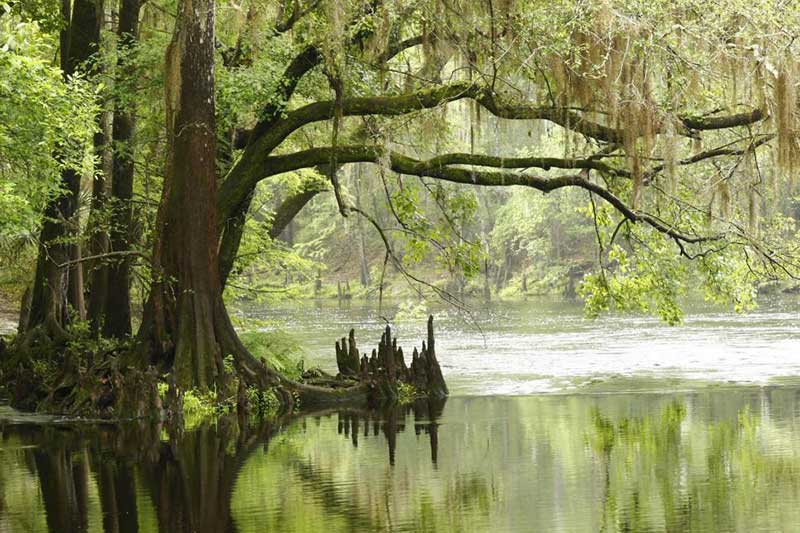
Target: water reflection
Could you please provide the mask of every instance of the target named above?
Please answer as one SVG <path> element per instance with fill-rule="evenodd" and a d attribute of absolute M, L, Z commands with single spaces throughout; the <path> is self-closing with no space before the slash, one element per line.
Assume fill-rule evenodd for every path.
<path fill-rule="evenodd" d="M 800 523 L 800 388 L 737 388 L 681 394 L 639 394 L 455 398 L 445 404 L 425 402 L 380 410 L 333 410 L 266 424 L 248 424 L 234 418 L 172 434 L 157 426 L 73 428 L 12 425 L 3 426 L 0 453 L 0 531 L 371 531 L 636 531 L 795 530 Z"/>
<path fill-rule="evenodd" d="M 275 429 L 274 424 L 242 425 L 234 418 L 199 426 L 191 431 L 168 434 L 158 425 L 136 424 L 114 427 L 7 426 L 3 428 L 3 467 L 10 467 L 11 479 L 2 479 L 3 506 L 0 512 L 0 531 L 95 531 L 118 532 L 159 530 L 164 531 L 234 531 L 230 505 L 237 473 L 253 450 L 266 443 Z M 22 502 L 19 491 L 30 483 L 38 483 L 39 498 Z"/>
<path fill-rule="evenodd" d="M 414 433 L 418 436 L 424 434 L 429 436 L 431 463 L 436 465 L 438 455 L 438 419 L 441 415 L 447 398 L 418 399 L 409 405 L 399 406 L 388 406 L 378 409 L 350 409 L 331 411 L 337 416 L 337 430 L 339 434 L 351 439 L 353 447 L 358 447 L 359 434 L 363 426 L 363 437 L 369 437 L 371 427 L 373 436 L 384 435 L 387 444 L 389 465 L 395 465 L 395 460 L 398 434 L 406 431 L 406 421 L 411 414 Z M 317 413 L 312 416 L 318 420 L 324 415 L 329 413 Z"/>
<path fill-rule="evenodd" d="M 207 532 L 238 531 L 231 510 L 234 488 L 239 472 L 253 452 L 260 449 L 266 456 L 273 436 L 293 421 L 286 420 L 254 422 L 229 417 L 203 424 L 188 431 L 171 432 L 159 425 L 139 423 L 115 427 L 71 427 L 16 424 L 2 427 L 3 445 L 0 465 L 11 467 L 12 479 L 0 478 L 0 531 L 89 531 L 124 532 L 145 530 Z M 406 430 L 405 418 L 413 418 L 415 432 L 430 434 L 431 458 L 435 464 L 437 454 L 436 419 L 441 413 L 445 400 L 418 400 L 409 406 L 391 406 L 376 410 L 345 410 L 315 413 L 300 422 L 338 417 L 338 430 L 357 447 L 360 428 L 364 428 L 366 437 L 371 427 L 374 436 L 382 435 L 386 441 L 387 461 L 393 465 L 398 433 Z M 336 496 L 337 488 L 314 468 L 312 463 L 298 458 L 291 466 L 308 491 L 322 495 L 330 510 L 347 508 Z M 21 502 L 22 489 L 30 483 L 38 484 L 38 502 Z M 355 512 L 352 526 L 372 527 L 377 525 Z"/>

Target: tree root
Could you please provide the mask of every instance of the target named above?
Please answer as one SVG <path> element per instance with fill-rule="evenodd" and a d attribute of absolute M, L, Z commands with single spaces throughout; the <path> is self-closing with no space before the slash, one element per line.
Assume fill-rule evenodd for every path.
<path fill-rule="evenodd" d="M 302 406 L 351 405 L 363 405 L 385 401 L 395 401 L 400 396 L 397 385 L 404 383 L 413 386 L 416 395 L 442 397 L 447 395 L 447 389 L 434 351 L 433 316 L 429 317 L 427 345 L 423 341 L 421 353 L 415 349 L 410 368 L 406 366 L 402 353 L 388 325 L 380 344 L 369 360 L 365 354 L 359 359 L 353 331 L 350 332 L 348 357 L 343 357 L 345 338 L 340 346 L 337 341 L 337 362 L 340 368 L 340 375 L 335 378 L 319 378 L 305 382 L 298 382 L 286 378 L 252 355 L 239 338 L 224 307 L 218 305 L 216 321 L 218 325 L 217 336 L 221 343 L 222 353 L 233 354 L 238 375 L 247 385 L 262 388 L 271 388 L 276 391 L 284 409 L 293 410 L 296 399 Z"/>
<path fill-rule="evenodd" d="M 119 419 L 142 418 L 181 418 L 183 391 L 177 386 L 175 373 L 167 366 L 157 371 L 149 357 L 142 357 L 142 341 L 131 347 L 120 345 L 110 347 L 96 339 L 80 337 L 63 329 L 54 321 L 48 321 L 20 335 L 0 351 L 0 376 L 8 388 L 13 383 L 13 390 L 7 390 L 14 406 L 23 409 L 70 415 Z M 337 376 L 318 374 L 296 382 L 287 378 L 253 355 L 240 340 L 221 301 L 214 308 L 214 334 L 219 344 L 221 375 L 217 384 L 218 399 L 228 402 L 233 398 L 237 410 L 249 413 L 248 390 L 273 391 L 277 396 L 282 413 L 291 413 L 298 405 L 315 408 L 346 405 L 361 407 L 401 399 L 403 386 L 413 391 L 414 397 L 443 397 L 448 393 L 433 348 L 432 316 L 429 320 L 428 338 L 420 353 L 415 347 L 410 367 L 406 365 L 402 351 L 388 326 L 372 357 L 360 356 L 351 330 L 348 348 L 346 339 L 336 345 L 337 361 L 340 371 Z M 235 375 L 224 372 L 222 355 L 233 355 Z M 160 372 L 167 372 L 167 393 L 159 395 L 159 382 L 165 381 Z"/>

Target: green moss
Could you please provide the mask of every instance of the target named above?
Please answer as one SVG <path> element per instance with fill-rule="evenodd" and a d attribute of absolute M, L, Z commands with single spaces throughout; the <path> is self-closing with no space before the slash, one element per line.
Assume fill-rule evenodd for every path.
<path fill-rule="evenodd" d="M 424 396 L 421 392 L 412 385 L 407 383 L 400 382 L 397 386 L 398 398 L 398 403 L 403 404 L 408 404 Z"/>

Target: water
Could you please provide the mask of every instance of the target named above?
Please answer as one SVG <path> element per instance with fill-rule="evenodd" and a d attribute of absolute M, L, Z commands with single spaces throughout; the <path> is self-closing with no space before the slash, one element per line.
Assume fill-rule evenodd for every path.
<path fill-rule="evenodd" d="M 437 318 L 437 351 L 454 395 L 444 403 L 426 402 L 384 410 L 329 410 L 261 425 L 225 419 L 175 435 L 151 425 L 97 426 L 32 422 L 1 411 L 0 476 L 0 531 L 328 531 L 798 531 L 800 522 L 800 387 L 786 377 L 800 373 L 795 326 L 800 316 L 788 301 L 747 316 L 733 316 L 706 309 L 696 310 L 680 330 L 635 317 L 585 322 L 575 306 L 557 303 L 506 305 L 488 310 L 481 320 L 483 335 L 456 316 Z M 331 365 L 330 340 L 355 326 L 364 346 L 376 341 L 380 322 L 375 309 L 353 305 L 349 308 L 297 306 L 275 309 L 261 318 L 283 323 L 303 340 L 309 363 Z M 398 323 L 402 343 L 422 338 L 422 320 Z"/>
<path fill-rule="evenodd" d="M 785 298 L 763 306 L 752 314 L 736 314 L 708 306 L 693 306 L 681 327 L 668 326 L 655 318 L 631 315 L 605 317 L 598 320 L 584 320 L 581 304 L 547 300 L 513 303 L 503 302 L 477 308 L 472 318 L 447 310 L 436 310 L 437 354 L 452 392 L 456 395 L 513 395 L 571 391 L 588 386 L 604 390 L 673 390 L 677 388 L 695 388 L 703 382 L 761 384 L 788 380 L 800 385 L 793 377 L 800 376 L 800 306 L 797 299 Z M 376 346 L 387 317 L 395 317 L 396 306 L 386 305 L 380 314 L 375 306 L 354 303 L 344 308 L 328 301 L 275 308 L 249 314 L 272 320 L 304 341 L 309 364 L 335 372 L 333 340 L 355 327 L 357 340 L 364 346 Z M 425 322 L 423 317 L 393 322 L 402 346 L 419 345 L 424 337 Z"/>

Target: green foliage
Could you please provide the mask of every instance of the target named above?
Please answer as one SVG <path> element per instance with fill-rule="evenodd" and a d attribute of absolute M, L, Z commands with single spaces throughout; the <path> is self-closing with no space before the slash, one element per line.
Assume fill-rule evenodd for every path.
<path fill-rule="evenodd" d="M 203 392 L 193 389 L 185 392 L 183 399 L 183 412 L 188 428 L 192 426 L 193 422 L 208 418 L 218 413 L 218 404 L 216 394 L 211 392 Z"/>
<path fill-rule="evenodd" d="M 413 385 L 403 382 L 399 382 L 397 386 L 397 402 L 402 405 L 412 403 L 417 399 L 424 397 L 426 396 L 416 389 Z"/>
<path fill-rule="evenodd" d="M 85 320 L 81 320 L 74 316 L 67 330 L 69 337 L 67 344 L 67 350 L 75 354 L 79 354 L 83 362 L 87 359 L 89 354 L 94 355 L 108 354 L 120 351 L 129 348 L 131 344 L 129 340 L 123 340 L 110 338 L 94 335 L 91 331 L 89 322 Z"/>
<path fill-rule="evenodd" d="M 756 277 L 747 264 L 744 258 L 740 255 L 723 252 L 706 256 L 698 263 L 698 269 L 701 275 L 705 276 L 705 299 L 721 305 L 732 304 L 736 312 L 744 312 L 752 310 L 756 307 L 756 300 L 757 292 Z"/>
<path fill-rule="evenodd" d="M 36 379 L 43 383 L 50 383 L 57 374 L 59 365 L 54 361 L 43 359 L 36 359 L 31 362 L 31 368 Z"/>
<path fill-rule="evenodd" d="M 273 369 L 292 379 L 298 379 L 304 370 L 303 351 L 298 341 L 289 334 L 281 331 L 253 331 L 240 334 L 241 341 L 255 357 L 262 359 Z"/>
<path fill-rule="evenodd" d="M 0 213 L 0 241 L 18 241 L 27 237 L 37 225 L 40 215 L 47 200 L 58 191 L 61 171 L 68 167 L 83 173 L 91 164 L 91 147 L 96 109 L 93 88 L 82 79 L 76 78 L 64 83 L 60 70 L 50 65 L 55 48 L 36 22 L 25 22 L 6 6 L 6 12 L 0 16 L 0 162 Z"/>
<path fill-rule="evenodd" d="M 263 416 L 268 416 L 273 415 L 278 412 L 279 408 L 281 407 L 280 402 L 274 390 L 270 389 L 264 390 L 254 387 L 248 387 L 246 393 L 248 402 L 256 414 Z"/>
<path fill-rule="evenodd" d="M 659 236 L 654 236 L 646 249 L 637 250 L 637 255 L 628 254 L 620 245 L 614 245 L 608 254 L 608 261 L 616 265 L 613 270 L 603 268 L 598 272 L 587 275 L 579 288 L 579 292 L 586 302 L 586 312 L 588 316 L 595 317 L 601 312 L 613 309 L 619 311 L 634 311 L 657 314 L 661 319 L 670 324 L 678 324 L 682 318 L 683 313 L 679 305 L 679 298 L 685 294 L 686 265 L 680 261 L 668 243 Z"/>
<path fill-rule="evenodd" d="M 242 154 L 229 145 L 235 131 L 250 129 L 269 112 L 283 118 L 298 107 L 332 99 L 331 80 L 341 79 L 344 97 L 401 95 L 455 81 L 489 86 L 505 111 L 567 106 L 582 120 L 500 120 L 475 102 L 457 101 L 411 112 L 386 111 L 341 120 L 339 144 L 382 146 L 426 161 L 445 153 L 556 157 L 602 160 L 605 169 L 509 168 L 443 164 L 442 168 L 491 173 L 500 185 L 509 173 L 542 180 L 579 175 L 676 232 L 690 236 L 720 234 L 720 240 L 684 246 L 642 224 L 621 223 L 620 214 L 598 196 L 590 209 L 584 189 L 566 188 L 544 195 L 529 188 L 477 188 L 473 184 L 397 175 L 386 160 L 342 166 L 338 173 L 346 201 L 370 214 L 372 220 L 340 216 L 331 194 L 321 193 L 296 217 L 284 239 L 267 236 L 282 201 L 307 186 L 328 184 L 326 164 L 268 178 L 257 188 L 226 296 L 230 301 L 335 296 L 336 281 L 363 280 L 350 294 L 373 298 L 380 292 L 408 295 L 428 284 L 464 296 L 493 293 L 502 297 L 566 290 L 580 273 L 595 267 L 580 289 L 591 317 L 610 310 L 652 313 L 673 324 L 681 319 L 680 299 L 697 294 L 740 311 L 753 308 L 758 281 L 795 279 L 798 206 L 791 169 L 779 161 L 798 152 L 796 100 L 798 11 L 766 2 L 641 1 L 501 3 L 384 2 L 366 9 L 362 1 L 315 2 L 290 31 L 276 31 L 275 21 L 289 15 L 273 3 L 220 3 L 217 22 L 216 95 L 220 180 Z M 18 293 L 29 278 L 43 207 L 58 192 L 61 172 L 68 167 L 84 175 L 83 192 L 102 163 L 91 148 L 99 101 L 105 110 L 136 107 L 137 133 L 131 145 L 110 147 L 118 153 L 136 152 L 135 213 L 131 230 L 137 250 L 152 250 L 168 145 L 164 132 L 164 54 L 170 38 L 177 2 L 170 0 L 144 10 L 139 46 L 121 48 L 112 27 L 104 30 L 96 78 L 67 80 L 54 65 L 63 21 L 55 0 L 6 0 L 0 17 L 0 284 Z M 315 120 L 294 131 L 285 130 L 272 156 L 332 144 L 332 120 Z M 744 112 L 756 107 L 773 118 L 736 129 L 689 131 L 679 120 Z M 92 224 L 87 224 L 87 196 L 76 222 L 86 240 L 113 227 L 113 210 L 91 209 Z M 312 44 L 323 59 L 298 81 L 281 77 L 294 58 Z M 143 300 L 156 273 L 137 262 L 133 285 L 137 304 Z M 577 132 L 586 121 L 619 131 L 622 138 L 609 143 Z M 719 146 L 733 153 L 695 165 L 683 164 L 702 150 Z M 394 43 L 419 36 L 422 42 L 387 60 L 382 55 Z M 760 144 L 755 156 L 735 152 L 775 134 L 774 159 Z M 294 362 L 276 357 L 274 365 L 296 373 Z M 245 178 L 253 180 L 262 169 L 256 164 Z M 643 183 L 640 170 L 658 168 Z M 296 81 L 297 89 L 288 100 L 284 90 Z M 384 236 L 395 256 L 387 260 Z M 119 79 L 119 69 L 132 72 L 128 79 Z M 786 99 L 771 93 L 784 86 Z"/>
<path fill-rule="evenodd" d="M 426 319 L 430 313 L 428 307 L 425 302 L 409 300 L 405 300 L 399 304 L 397 312 L 395 315 L 394 320 L 399 322 L 404 321 L 418 321 Z"/>
<path fill-rule="evenodd" d="M 336 226 L 328 224 L 318 232 L 315 239 L 291 247 L 281 240 L 270 238 L 269 233 L 272 227 L 274 214 L 272 210 L 283 199 L 304 190 L 323 186 L 324 180 L 317 171 L 306 170 L 279 177 L 267 186 L 259 187 L 252 203 L 254 207 L 245 223 L 245 229 L 225 296 L 232 299 L 242 298 L 261 301 L 299 297 L 298 291 L 288 287 L 289 283 L 303 283 L 312 281 L 319 271 L 327 267 L 321 262 L 325 253 L 323 241 L 335 231 Z"/>
<path fill-rule="evenodd" d="M 0 3 L 0 9 L 11 13 L 26 22 L 35 22 L 41 26 L 45 32 L 53 32 L 61 30 L 65 24 L 64 20 L 61 13 L 61 3 L 57 0 L 9 0 L 4 3 Z"/>
<path fill-rule="evenodd" d="M 419 184 L 407 181 L 392 195 L 390 203 L 391 208 L 401 226 L 404 261 L 410 265 L 418 264 L 431 255 L 432 250 L 436 250 L 436 263 L 451 275 L 459 274 L 467 278 L 475 276 L 479 271 L 481 261 L 484 257 L 480 242 L 467 240 L 463 234 L 468 224 L 476 214 L 478 206 L 476 191 L 457 187 L 448 187 L 441 183 L 429 184 L 421 180 Z M 426 191 L 431 195 L 436 207 L 432 210 L 423 210 L 421 196 Z"/>

